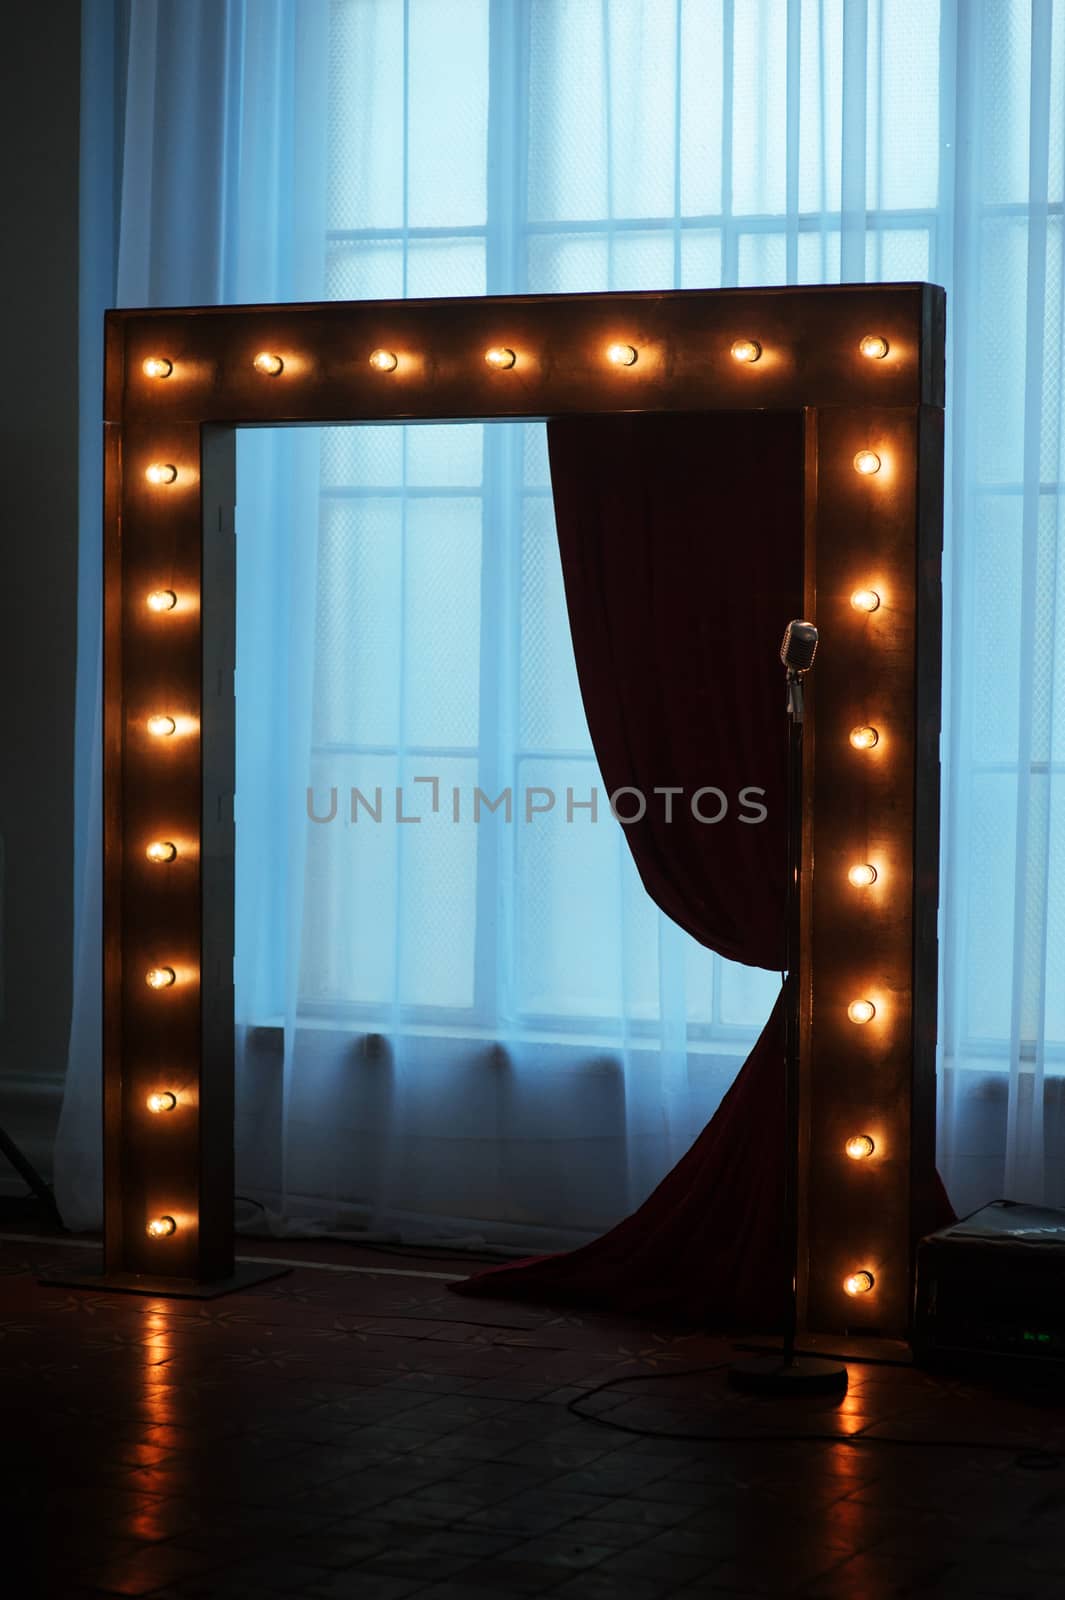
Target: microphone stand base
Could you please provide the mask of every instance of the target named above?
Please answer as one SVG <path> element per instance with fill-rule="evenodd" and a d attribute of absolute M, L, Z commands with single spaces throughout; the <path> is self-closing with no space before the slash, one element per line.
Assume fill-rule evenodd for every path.
<path fill-rule="evenodd" d="M 743 1392 L 757 1394 L 775 1394 L 844 1393 L 848 1387 L 847 1366 L 833 1361 L 793 1354 L 789 1357 L 782 1353 L 769 1356 L 754 1357 L 733 1363 L 728 1370 L 728 1382 L 730 1387 Z"/>

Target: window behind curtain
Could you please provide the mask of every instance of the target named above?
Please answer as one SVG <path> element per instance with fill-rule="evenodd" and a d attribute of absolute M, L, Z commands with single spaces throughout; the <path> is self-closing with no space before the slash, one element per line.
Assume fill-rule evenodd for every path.
<path fill-rule="evenodd" d="M 339 825 L 311 829 L 301 987 L 303 1010 L 369 1024 L 399 997 L 408 1022 L 491 1031 L 504 1007 L 528 1030 L 618 1037 L 618 960 L 622 960 L 627 1033 L 655 1033 L 660 1022 L 659 915 L 642 890 L 609 810 L 587 732 L 573 661 L 553 521 L 543 426 L 496 425 L 340 428 L 326 433 L 323 451 L 313 774 L 320 803 L 338 787 Z M 411 3 L 334 3 L 330 117 L 329 295 L 340 298 L 479 294 L 556 286 L 554 219 L 566 213 L 564 201 L 545 205 L 550 164 L 525 181 L 525 114 L 559 50 L 568 59 L 570 41 L 550 37 L 551 18 L 471 0 L 422 0 Z M 691 1037 L 753 1038 L 770 1006 L 777 980 L 721 962 L 678 932 L 676 942 Z M 443 814 L 406 829 L 342 821 L 352 784 L 373 801 L 380 786 L 388 817 L 395 785 L 429 773 L 440 777 Z M 511 786 L 516 820 L 450 824 L 450 791 L 460 789 L 465 816 L 476 784 L 492 796 Z M 526 825 L 520 820 L 525 790 L 538 784 L 559 796 L 555 814 Z M 599 823 L 564 821 L 567 792 L 584 801 L 598 787 Z M 590 238 L 603 235 L 598 199 L 581 225 Z M 619 893 L 625 902 L 625 950 L 618 952 Z M 417 811 L 428 812 L 429 789 L 412 786 Z M 500 934 L 488 912 L 498 904 L 508 925 Z"/>
<path fill-rule="evenodd" d="M 1065 1068 L 1065 897 L 1055 891 L 1065 861 L 1062 779 L 1064 563 L 1061 548 L 1065 7 L 1021 1 L 848 0 L 335 0 L 332 10 L 330 290 L 337 297 L 567 291 L 928 277 L 949 287 L 952 468 L 948 471 L 947 768 L 943 1039 L 953 1066 Z M 459 436 L 428 430 L 350 430 L 330 437 L 323 459 L 324 565 L 334 589 L 324 600 L 318 647 L 320 744 L 379 745 L 382 775 L 394 746 L 388 726 L 370 727 L 388 704 L 387 655 L 370 647 L 385 610 L 365 602 L 367 563 L 387 594 L 399 525 L 406 519 L 410 619 L 454 669 L 449 710 L 424 731 L 436 762 L 474 763 L 486 737 L 487 563 L 508 597 L 506 620 L 490 648 L 512 650 L 515 759 L 567 760 L 591 782 L 592 767 L 565 637 L 542 442 L 535 429 L 468 428 Z M 751 1029 L 769 1004 L 766 983 L 693 951 L 689 993 L 697 1022 Z M 422 995 L 425 1003 L 477 1010 L 468 932 Z M 312 951 L 303 970 L 306 997 L 373 1004 L 368 965 L 352 991 Z M 432 558 L 447 562 L 455 614 L 432 622 L 415 616 Z M 572 1018 L 594 999 L 566 994 L 545 974 L 529 1009 Z M 558 932 L 560 910 L 545 888 L 537 938 Z M 368 610 L 358 643 L 344 622 L 363 603 Z M 365 674 L 376 690 L 350 700 L 347 686 Z"/>

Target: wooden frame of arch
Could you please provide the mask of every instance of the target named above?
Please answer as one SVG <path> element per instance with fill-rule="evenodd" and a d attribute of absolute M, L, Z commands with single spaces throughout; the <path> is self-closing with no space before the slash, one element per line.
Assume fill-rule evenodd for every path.
<path fill-rule="evenodd" d="M 217 1294 L 267 1269 L 235 1266 L 233 1249 L 234 443 L 237 426 L 433 420 L 539 419 L 573 413 L 794 410 L 805 417 L 805 608 L 823 634 L 809 696 L 806 781 L 800 1316 L 809 1328 L 900 1333 L 908 1325 L 914 1242 L 927 1228 L 933 1179 L 944 292 L 919 284 L 116 311 L 106 317 L 105 438 L 104 898 L 105 1284 L 160 1293 Z M 849 1296 L 843 1281 L 856 1270 L 872 1273 L 873 1292 Z M 849 1159 L 844 1146 L 853 1134 L 873 1138 L 870 1159 Z M 847 873 L 855 861 L 877 867 L 872 886 L 852 886 Z M 856 750 L 848 736 L 858 725 L 878 729 L 876 747 Z M 856 996 L 876 1007 L 864 1027 L 847 1015 Z M 880 597 L 872 613 L 851 604 L 858 589 Z M 614 344 L 637 352 L 630 365 L 609 357 Z"/>

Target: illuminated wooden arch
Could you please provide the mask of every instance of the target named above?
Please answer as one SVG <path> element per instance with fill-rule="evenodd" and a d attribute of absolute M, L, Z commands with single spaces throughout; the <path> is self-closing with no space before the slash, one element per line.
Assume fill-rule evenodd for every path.
<path fill-rule="evenodd" d="M 105 1282 L 157 1292 L 215 1293 L 233 1285 L 233 1148 L 234 430 L 238 425 L 541 418 L 581 413 L 788 410 L 803 413 L 805 434 L 805 608 L 831 642 L 812 680 L 807 742 L 805 1070 L 801 1299 L 807 1326 L 901 1331 L 908 1323 L 913 1243 L 925 1226 L 933 1171 L 944 293 L 930 285 L 884 285 L 109 312 L 106 323 L 104 1064 L 105 1086 Z M 860 1027 L 847 1014 L 853 999 L 871 1000 L 876 1015 Z M 850 1159 L 847 1140 L 865 1135 L 874 1143 L 870 1159 Z M 848 737 L 858 726 L 878 729 L 876 746 L 859 750 Z M 845 1279 L 870 1272 L 874 1292 L 848 1296 Z M 877 869 L 872 885 L 852 884 L 848 871 L 867 862 Z"/>

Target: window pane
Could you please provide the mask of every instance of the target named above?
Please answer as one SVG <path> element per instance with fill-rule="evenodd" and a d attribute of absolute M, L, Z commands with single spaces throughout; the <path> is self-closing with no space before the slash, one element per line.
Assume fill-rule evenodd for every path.
<path fill-rule="evenodd" d="M 527 487 L 550 488 L 550 473 L 547 446 L 547 428 L 541 424 L 523 425 L 523 462 L 524 482 Z"/>
<path fill-rule="evenodd" d="M 1012 958 L 1016 833 L 1016 778 L 1010 775 L 975 774 L 970 787 L 969 827 L 965 850 L 964 882 L 968 900 L 966 931 L 967 959 L 963 968 L 965 1033 L 970 1039 L 1008 1040 L 1010 1033 L 1013 963 Z"/>
<path fill-rule="evenodd" d="M 1047 881 L 1051 888 L 1048 903 L 1048 922 L 1045 970 L 1048 980 L 1045 991 L 1046 1008 L 1045 1029 L 1047 1042 L 1060 1047 L 1065 1046 L 1065 982 L 1060 981 L 1060 975 L 1065 973 L 1065 898 L 1058 886 L 1065 882 L 1065 773 L 1058 772 L 1050 780 L 1050 815 Z"/>
<path fill-rule="evenodd" d="M 687 939 L 685 950 L 685 981 L 688 1022 L 707 1024 L 713 1019 L 714 969 L 719 959 L 713 953 L 692 939 Z"/>
<path fill-rule="evenodd" d="M 927 281 L 929 274 L 929 230 L 923 229 L 887 229 L 868 233 L 866 240 L 866 280 L 886 282 Z"/>
<path fill-rule="evenodd" d="M 331 8 L 328 148 L 329 152 L 328 226 L 333 229 L 400 227 L 403 219 L 403 117 L 404 95 L 403 6 L 381 5 L 375 0 L 333 0 Z"/>
<path fill-rule="evenodd" d="M 672 230 L 665 229 L 655 232 L 622 232 L 615 235 L 613 241 L 613 257 L 610 287 L 615 290 L 668 289 L 674 288 L 675 270 L 675 254 Z"/>
<path fill-rule="evenodd" d="M 480 652 L 481 503 L 479 499 L 416 499 L 408 501 L 402 644 L 404 661 L 405 743 L 423 746 L 475 746 L 477 742 Z"/>
<path fill-rule="evenodd" d="M 555 235 L 532 234 L 528 240 L 528 283 L 530 291 L 543 293 L 592 292 L 606 290 L 609 286 L 609 257 L 606 237 L 601 234 L 574 233 Z"/>
<path fill-rule="evenodd" d="M 395 619 L 400 614 L 402 587 L 402 507 L 399 499 L 365 499 L 323 502 L 319 548 L 314 739 L 316 745 L 335 743 L 392 745 L 398 737 L 401 654 Z"/>
<path fill-rule="evenodd" d="M 787 0 L 751 0 L 734 8 L 732 183 L 733 211 L 737 213 L 781 213 L 785 207 L 786 159 L 786 82 Z"/>
<path fill-rule="evenodd" d="M 721 237 L 719 230 L 686 230 L 681 235 L 681 287 L 720 287 L 722 280 Z"/>
<path fill-rule="evenodd" d="M 800 75 L 799 210 L 808 213 L 840 211 L 842 134 L 842 56 L 843 0 L 801 0 L 800 27 Z"/>
<path fill-rule="evenodd" d="M 412 240 L 408 247 L 407 296 L 417 298 L 480 295 L 485 294 L 485 246 L 482 238 Z"/>
<path fill-rule="evenodd" d="M 605 9 L 608 20 L 607 59 L 609 110 L 610 214 L 616 218 L 671 217 L 675 206 L 676 132 L 676 72 L 677 62 L 676 9 L 671 3 L 633 7 L 627 0 L 615 0 Z"/>
<path fill-rule="evenodd" d="M 1065 481 L 1065 389 L 1061 359 L 1044 359 L 1041 364 L 1042 382 L 1041 477 L 1044 481 Z M 1063 242 L 1065 235 L 1062 216 L 1048 217 L 1045 261 L 1046 273 L 1044 316 L 1044 350 L 1048 352 L 1065 352 L 1065 273 L 1063 269 Z M 1065 128 L 1065 104 L 1061 112 L 1061 124 Z M 1057 143 L 1065 144 L 1065 135 Z"/>
<path fill-rule="evenodd" d="M 530 15 L 528 209 L 530 221 L 595 219 L 607 215 L 607 128 L 606 69 L 600 0 L 574 0 L 562 7 L 554 0 L 532 0 Z"/>
<path fill-rule="evenodd" d="M 687 216 L 708 216 L 720 213 L 722 192 L 721 161 L 722 152 L 723 58 L 722 0 L 683 0 L 682 15 L 680 156 L 682 213 Z"/>
<path fill-rule="evenodd" d="M 738 280 L 741 285 L 752 286 L 783 284 L 786 280 L 786 243 L 783 233 L 748 233 L 740 235 L 738 255 Z"/>
<path fill-rule="evenodd" d="M 978 237 L 980 301 L 969 331 L 975 380 L 971 386 L 973 454 L 972 466 L 977 482 L 1020 481 L 1023 475 L 1025 385 L 1028 225 L 1025 218 L 988 218 L 981 224 Z"/>
<path fill-rule="evenodd" d="M 938 196 L 940 131 L 939 124 L 940 21 L 938 0 L 882 0 L 870 8 L 870 32 L 868 91 L 868 203 L 870 207 L 911 209 L 936 206 Z"/>
<path fill-rule="evenodd" d="M 384 423 L 380 425 L 350 425 L 323 430 L 322 457 L 322 487 L 376 487 L 397 486 L 402 482 L 403 462 L 403 429 Z"/>
<path fill-rule="evenodd" d="M 409 0 L 409 222 L 411 226 L 455 226 L 484 225 L 486 218 L 486 148 L 488 100 L 488 0 Z M 400 4 L 390 9 L 402 12 Z"/>
<path fill-rule="evenodd" d="M 328 298 L 342 300 L 402 298 L 404 269 L 403 247 L 401 241 L 375 240 L 355 243 L 331 242 L 327 248 L 326 271 L 326 290 Z"/>
<path fill-rule="evenodd" d="M 590 740 L 578 685 L 567 613 L 552 503 L 547 497 L 527 497 L 525 504 L 521 573 L 520 736 L 522 747 L 534 749 L 590 750 Z"/>
<path fill-rule="evenodd" d="M 1031 0 L 996 0 L 995 4 L 980 8 L 981 34 L 977 179 L 984 202 L 996 203 L 1024 201 L 1028 196 L 1028 167 L 1030 111 L 1031 39 Z"/>
<path fill-rule="evenodd" d="M 336 789 L 336 814 L 331 820 L 309 823 L 307 836 L 300 992 L 307 1001 L 390 1004 L 395 984 L 396 877 L 397 829 L 394 822 L 394 798 L 399 768 L 394 755 L 320 755 L 311 766 L 315 816 L 329 817 L 331 789 Z M 351 788 L 357 788 L 375 808 L 377 789 L 381 789 L 379 823 L 359 805 L 352 821 Z M 363 911 L 372 906 L 372 917 Z"/>
<path fill-rule="evenodd" d="M 424 774 L 425 759 L 408 760 L 404 767 L 404 792 L 410 801 L 406 815 L 422 814 L 422 823 L 393 825 L 397 833 L 399 914 L 402 933 L 400 964 L 400 999 L 402 1004 L 448 1008 L 470 1008 L 474 1002 L 475 940 L 477 905 L 477 844 L 479 829 L 470 821 L 453 822 L 450 801 L 456 787 L 464 800 L 477 784 L 477 759 L 436 758 L 432 759 L 432 774 Z M 412 783 L 420 775 L 438 776 L 441 789 L 441 809 L 433 815 L 429 787 Z M 370 901 L 358 920 L 373 925 L 376 916 L 368 914 Z"/>
<path fill-rule="evenodd" d="M 779 974 L 722 960 L 720 982 L 721 1004 L 720 1020 L 727 1024 L 751 1026 L 760 1030 L 769 1014 L 781 986 Z"/>
<path fill-rule="evenodd" d="M 424 758 L 410 758 L 401 768 L 394 756 L 333 754 L 317 758 L 313 770 L 315 813 L 324 819 L 329 815 L 332 789 L 336 790 L 336 816 L 309 824 L 301 992 L 307 1001 L 468 1009 L 473 1003 L 477 829 L 451 822 L 450 798 L 453 787 L 470 794 L 476 781 L 476 761 L 436 758 L 434 768 L 445 803 L 433 814 L 429 788 L 412 782 L 423 771 Z M 422 816 L 419 823 L 397 822 L 396 787 L 402 787 L 403 816 Z M 403 928 L 398 980 L 395 955 L 397 911 Z M 351 788 L 357 789 L 372 810 L 358 802 L 352 815 Z"/>
<path fill-rule="evenodd" d="M 801 232 L 798 241 L 798 274 L 797 281 L 801 284 L 836 283 L 840 282 L 841 264 L 841 243 L 839 230 L 822 229 L 816 232 Z"/>
<path fill-rule="evenodd" d="M 462 487 L 477 487 L 481 484 L 484 434 L 483 425 L 475 423 L 459 424 L 416 424 L 394 432 L 406 434 L 407 466 L 407 482 L 409 486 Z"/>
<path fill-rule="evenodd" d="M 986 495 L 976 498 L 964 535 L 971 548 L 970 580 L 972 588 L 971 636 L 981 640 L 981 657 L 995 664 L 993 671 L 981 673 L 980 693 L 972 695 L 969 747 L 972 758 L 985 762 L 1016 762 L 1018 751 L 1018 691 L 1021 641 L 1022 505 L 1020 496 Z"/>
<path fill-rule="evenodd" d="M 588 811 L 575 811 L 573 822 L 566 821 L 566 790 L 572 787 L 575 799 L 587 799 L 599 779 L 594 760 L 533 760 L 518 763 L 515 823 L 517 859 L 517 930 L 516 975 L 521 1011 L 570 1016 L 619 1017 L 624 1009 L 616 932 L 621 914 L 617 827 L 606 809 L 600 783 L 598 820 L 593 822 Z M 556 798 L 553 809 L 524 823 L 525 790 L 542 787 Z M 534 795 L 533 805 L 546 804 L 546 796 Z M 602 936 L 604 919 L 611 931 Z"/>

